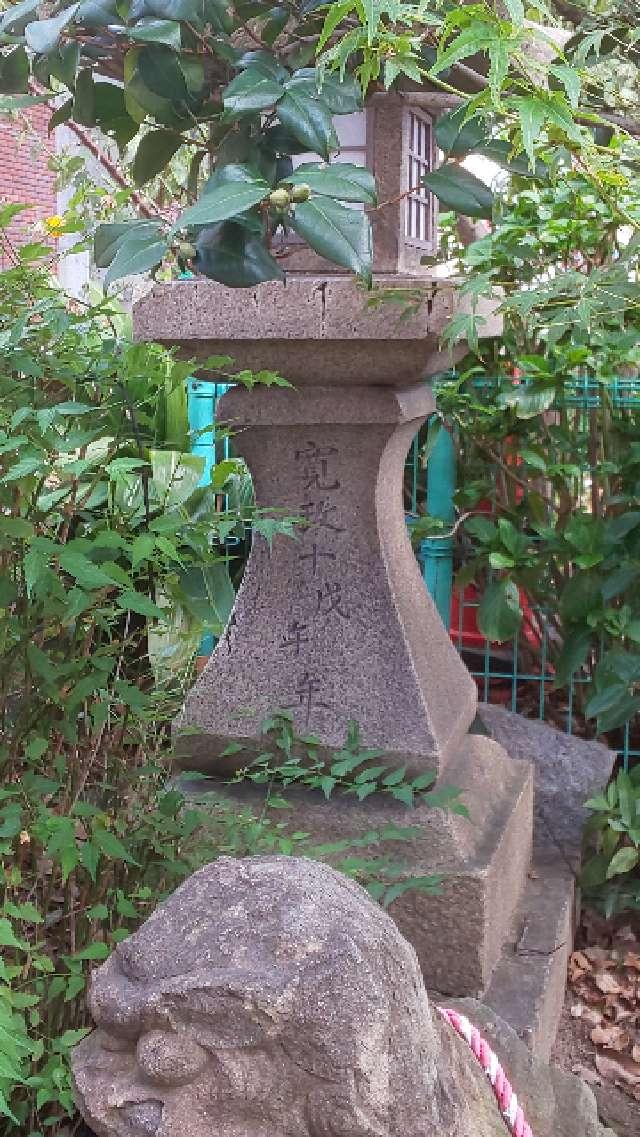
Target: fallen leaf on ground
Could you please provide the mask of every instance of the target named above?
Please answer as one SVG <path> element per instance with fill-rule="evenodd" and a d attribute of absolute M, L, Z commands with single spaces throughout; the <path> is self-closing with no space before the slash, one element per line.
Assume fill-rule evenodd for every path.
<path fill-rule="evenodd" d="M 592 1030 L 590 1037 L 593 1043 L 598 1046 L 617 1051 L 622 1051 L 626 1049 L 630 1041 L 630 1035 L 621 1027 L 614 1025 L 609 1026 L 599 1025 Z"/>
<path fill-rule="evenodd" d="M 596 1070 L 609 1081 L 622 1082 L 634 1087 L 640 1087 L 640 1063 L 634 1061 L 631 1057 L 624 1055 L 610 1055 L 597 1052 L 595 1058 Z"/>
<path fill-rule="evenodd" d="M 598 972 L 595 976 L 595 983 L 599 990 L 604 994 L 619 995 L 622 991 L 622 987 L 613 975 L 608 971 L 604 970 Z"/>

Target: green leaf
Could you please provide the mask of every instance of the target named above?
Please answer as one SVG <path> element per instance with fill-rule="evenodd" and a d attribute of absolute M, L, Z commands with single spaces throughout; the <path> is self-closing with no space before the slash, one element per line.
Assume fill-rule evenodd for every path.
<path fill-rule="evenodd" d="M 104 283 L 105 291 L 111 283 L 128 276 L 147 272 L 159 266 L 169 250 L 168 242 L 164 240 L 153 240 L 149 241 L 148 237 L 135 236 L 126 239 L 119 247 L 105 276 Z"/>
<path fill-rule="evenodd" d="M 23 539 L 32 536 L 34 532 L 34 527 L 33 523 L 21 517 L 13 517 L 0 515 L 0 533 L 14 539 Z"/>
<path fill-rule="evenodd" d="M 441 886 L 443 878 L 441 875 L 434 874 L 429 876 L 415 877 L 410 877 L 387 888 L 384 892 L 382 899 L 383 908 L 388 908 L 392 903 L 410 891 L 419 891 L 431 895 L 439 895 L 442 890 Z"/>
<path fill-rule="evenodd" d="M 288 183 L 306 183 L 314 193 L 344 201 L 373 204 L 376 200 L 376 189 L 373 175 L 366 168 L 348 163 L 335 162 L 329 165 L 318 163 L 305 163 L 298 166 L 290 178 L 284 179 Z"/>
<path fill-rule="evenodd" d="M 447 112 L 438 118 L 435 128 L 435 134 L 438 145 L 445 154 L 455 157 L 462 157 L 475 151 L 490 140 L 490 132 L 484 119 L 477 114 L 467 119 L 468 111 L 468 105 L 464 104 L 454 110 Z"/>
<path fill-rule="evenodd" d="M 287 85 L 287 89 L 306 93 L 311 98 L 320 98 L 333 114 L 350 114 L 362 110 L 363 100 L 361 87 L 355 76 L 347 74 L 342 79 L 335 73 L 327 71 L 321 72 L 313 67 L 297 70 Z"/>
<path fill-rule="evenodd" d="M 35 106 L 50 102 L 51 98 L 51 94 L 36 95 L 19 94 L 11 96 L 0 96 L 0 114 L 12 114 L 18 110 Z"/>
<path fill-rule="evenodd" d="M 74 99 L 71 97 L 62 103 L 49 119 L 48 126 L 48 133 L 51 134 L 56 127 L 67 121 L 71 116 L 73 109 Z"/>
<path fill-rule="evenodd" d="M 634 719 L 640 710 L 640 697 L 634 696 L 625 691 L 619 692 L 617 700 L 609 702 L 608 706 L 597 713 L 597 726 L 598 732 L 603 733 L 617 728 Z M 590 717 L 595 713 L 588 703 L 585 713 Z"/>
<path fill-rule="evenodd" d="M 77 15 L 77 23 L 86 28 L 103 28 L 110 24 L 120 22 L 117 6 L 117 0 L 84 0 L 80 3 Z"/>
<path fill-rule="evenodd" d="M 151 558 L 155 547 L 156 540 L 153 534 L 146 533 L 142 533 L 134 541 L 131 551 L 131 557 L 132 567 L 135 568 L 142 562 Z"/>
<path fill-rule="evenodd" d="M 45 54 L 54 50 L 58 43 L 62 32 L 74 18 L 79 8 L 79 4 L 75 4 L 61 12 L 56 16 L 48 19 L 31 22 L 25 26 L 25 37 L 27 45 L 34 53 Z"/>
<path fill-rule="evenodd" d="M 577 633 L 567 633 L 557 664 L 554 686 L 559 687 L 567 683 L 576 672 L 582 667 L 586 660 L 593 641 L 593 634 L 588 630 Z"/>
<path fill-rule="evenodd" d="M 626 536 L 640 525 L 640 512 L 635 510 L 626 512 L 610 519 L 606 522 L 605 529 L 605 538 L 608 542 L 617 543 L 623 540 Z"/>
<path fill-rule="evenodd" d="M 42 470 L 43 462 L 43 456 L 22 458 L 13 466 L 9 470 L 0 480 L 3 483 L 8 483 L 26 478 Z"/>
<path fill-rule="evenodd" d="M 167 616 L 160 607 L 145 594 L 129 590 L 121 593 L 118 599 L 119 606 L 124 610 L 130 610 L 146 617 L 154 619 L 163 619 Z"/>
<path fill-rule="evenodd" d="M 6 34 L 19 36 L 23 34 L 26 26 L 32 16 L 36 13 L 39 6 L 40 0 L 22 0 L 22 2 L 15 5 L 11 5 L 7 10 L 3 12 L 0 18 L 0 32 Z"/>
<path fill-rule="evenodd" d="M 9 915 L 24 922 L 38 925 L 43 923 L 44 918 L 42 914 L 33 903 L 27 902 L 16 904 L 9 902 L 5 904 L 5 909 Z"/>
<path fill-rule="evenodd" d="M 414 790 L 412 785 L 405 785 L 392 786 L 389 791 L 393 798 L 400 801 L 408 807 L 412 807 L 414 803 Z"/>
<path fill-rule="evenodd" d="M 406 766 L 403 766 L 395 770 L 394 770 L 382 779 L 382 785 L 386 787 L 394 786 L 402 782 L 404 779 L 406 771 Z"/>
<path fill-rule="evenodd" d="M 329 198 L 313 198 L 296 206 L 295 213 L 290 221 L 291 227 L 299 233 L 315 251 L 332 262 L 354 271 L 368 283 L 371 279 L 373 259 L 370 222 L 366 214 L 341 205 Z"/>
<path fill-rule="evenodd" d="M 5 918 L 0 918 L 0 947 L 12 947 L 20 949 L 24 949 L 27 945 L 16 937 L 11 922 Z"/>
<path fill-rule="evenodd" d="M 107 959 L 110 953 L 108 946 L 100 940 L 87 946 L 70 957 L 71 960 L 80 962 L 85 961 L 101 961 Z M 108 831 L 100 830 L 101 835 Z"/>
<path fill-rule="evenodd" d="M 95 89 L 92 71 L 88 68 L 83 68 L 78 73 L 75 84 L 73 106 L 73 120 L 85 126 L 95 126 Z"/>
<path fill-rule="evenodd" d="M 26 49 L 22 46 L 18 46 L 6 54 L 0 56 L 0 91 L 9 94 L 13 93 L 26 92 L 28 88 L 29 72 L 29 64 Z"/>
<path fill-rule="evenodd" d="M 323 26 L 316 47 L 316 54 L 320 54 L 335 30 L 342 21 L 352 10 L 355 6 L 355 0 L 342 0 L 342 2 L 335 2 L 328 4 Z"/>
<path fill-rule="evenodd" d="M 628 846 L 622 846 L 613 856 L 608 866 L 606 873 L 606 880 L 612 879 L 615 876 L 632 871 L 638 864 L 640 860 L 640 851 L 634 847 Z"/>
<path fill-rule="evenodd" d="M 561 82 L 566 92 L 567 97 L 574 110 L 578 109 L 582 85 L 581 77 L 578 71 L 571 67 L 565 64 L 552 64 L 549 68 L 549 73 Z"/>
<path fill-rule="evenodd" d="M 190 98 L 184 73 L 181 69 L 178 56 L 171 48 L 160 45 L 151 44 L 140 49 L 137 59 L 137 70 L 140 81 L 150 92 L 171 104 L 186 104 Z"/>
<path fill-rule="evenodd" d="M 604 883 L 609 865 L 609 858 L 602 854 L 598 854 L 588 860 L 584 866 L 580 875 L 580 883 L 585 888 L 595 888 Z"/>
<path fill-rule="evenodd" d="M 96 828 L 93 834 L 92 840 L 104 855 L 115 860 L 119 860 L 136 865 L 138 863 L 128 851 L 123 844 L 115 834 L 109 830 L 100 828 Z"/>
<path fill-rule="evenodd" d="M 234 114 L 252 113 L 270 108 L 284 95 L 284 88 L 283 83 L 265 72 L 259 67 L 254 65 L 248 67 L 233 79 L 222 93 L 223 102 L 226 110 Z"/>
<path fill-rule="evenodd" d="M 60 553 L 58 558 L 61 568 L 74 577 L 82 588 L 93 589 L 113 586 L 113 580 L 99 566 L 95 564 L 83 553 L 70 549 L 63 549 Z"/>
<path fill-rule="evenodd" d="M 522 620 L 522 614 L 518 589 L 514 582 L 510 580 L 489 582 L 480 604 L 478 612 L 478 621 L 481 632 L 489 641 L 501 643 L 511 639 L 518 633 Z"/>
<path fill-rule="evenodd" d="M 182 137 L 176 132 L 163 129 L 158 129 L 145 134 L 138 145 L 131 169 L 133 179 L 136 185 L 140 186 L 149 181 L 162 171 L 182 145 Z"/>
<path fill-rule="evenodd" d="M 438 49 L 436 61 L 429 74 L 436 76 L 449 68 L 454 64 L 479 53 L 486 53 L 490 45 L 499 42 L 495 26 L 487 21 L 476 19 L 469 27 L 465 29 L 450 43 L 446 46 Z"/>
<path fill-rule="evenodd" d="M 242 226 L 230 221 L 202 230 L 195 242 L 197 253 L 194 264 L 197 271 L 230 287 L 250 287 L 268 280 L 284 280 L 284 272 L 268 251 L 262 238 L 251 234 Z"/>
<path fill-rule="evenodd" d="M 209 225 L 238 216 L 259 203 L 270 191 L 270 185 L 251 168 L 243 165 L 229 164 L 213 176 L 206 185 L 199 201 L 183 213 L 176 222 L 175 229 L 187 228 L 193 226 Z"/>
<path fill-rule="evenodd" d="M 339 145 L 333 124 L 332 113 L 325 102 L 315 97 L 311 97 L 308 92 L 308 85 L 296 84 L 292 81 L 287 87 L 285 95 L 276 106 L 277 116 L 283 126 L 312 152 L 326 159 Z"/>
<path fill-rule="evenodd" d="M 491 190 L 481 181 L 463 167 L 452 162 L 447 163 L 423 177 L 423 184 L 435 194 L 443 204 L 457 213 L 470 217 L 491 218 L 493 209 L 493 195 Z"/>
<path fill-rule="evenodd" d="M 517 99 L 517 109 L 521 128 L 523 147 L 528 156 L 532 168 L 534 168 L 536 160 L 535 153 L 535 145 L 547 117 L 547 105 L 541 100 L 534 97 Z"/>
<path fill-rule="evenodd" d="M 133 27 L 128 28 L 126 34 L 129 39 L 138 42 L 144 42 L 164 44 L 179 51 L 181 47 L 181 27 L 179 21 L 151 18 L 140 19 Z"/>

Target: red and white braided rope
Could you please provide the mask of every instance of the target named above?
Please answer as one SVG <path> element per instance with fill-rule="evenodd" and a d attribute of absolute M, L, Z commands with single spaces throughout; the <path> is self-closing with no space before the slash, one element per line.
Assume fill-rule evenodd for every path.
<path fill-rule="evenodd" d="M 438 1007 L 439 1013 L 468 1044 L 490 1081 L 502 1113 L 514 1137 L 533 1137 L 532 1131 L 525 1117 L 516 1095 L 495 1053 L 477 1029 L 465 1016 L 451 1009 Z"/>

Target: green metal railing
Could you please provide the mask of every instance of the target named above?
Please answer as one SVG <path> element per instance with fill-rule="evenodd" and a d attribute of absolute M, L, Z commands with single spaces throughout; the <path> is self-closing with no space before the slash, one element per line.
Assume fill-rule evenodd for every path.
<path fill-rule="evenodd" d="M 526 605 L 522 629 L 512 643 L 505 645 L 490 644 L 478 634 L 469 644 L 469 627 L 477 627 L 475 616 L 481 599 L 471 588 L 455 591 L 452 618 L 446 619 L 446 609 L 438 608 L 478 685 L 480 697 L 485 701 L 501 703 L 510 709 L 551 723 L 571 734 L 593 735 L 593 723 L 586 723 L 577 708 L 584 700 L 578 698 L 579 689 L 589 684 L 589 676 L 583 673 L 575 673 L 560 694 L 555 689 L 550 638 L 551 617 L 535 604 Z M 611 377 L 571 376 L 564 383 L 549 412 L 552 416 L 562 413 L 572 432 L 585 438 L 584 456 L 577 465 L 574 486 L 576 497 L 589 509 L 592 469 L 587 440 L 593 433 L 594 413 L 605 406 L 611 410 L 615 423 L 635 424 L 640 411 L 640 377 Z M 637 734 L 632 723 L 626 723 L 613 737 L 625 767 L 640 758 Z M 440 457 L 433 451 L 426 468 L 427 494 L 422 500 L 428 502 L 430 481 L 451 483 L 450 470 L 441 467 Z M 499 389 L 504 390 L 504 377 L 483 377 L 472 382 L 477 397 L 490 399 Z M 428 564 L 431 553 L 427 547 L 424 575 L 428 582 L 437 568 Z M 535 653 L 526 642 L 528 632 L 537 639 Z M 514 384 L 527 388 L 529 380 L 520 377 Z M 553 454 L 554 460 L 562 461 L 562 454 Z M 467 537 L 467 556 L 470 549 Z"/>

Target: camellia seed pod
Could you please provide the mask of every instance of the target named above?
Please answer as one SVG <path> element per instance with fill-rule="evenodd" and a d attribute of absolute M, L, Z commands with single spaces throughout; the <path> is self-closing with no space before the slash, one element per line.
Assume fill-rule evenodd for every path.
<path fill-rule="evenodd" d="M 190 260 L 196 257 L 197 253 L 196 247 L 192 244 L 187 242 L 182 241 L 178 243 L 177 254 L 180 259 L 186 260 Z"/>
<path fill-rule="evenodd" d="M 289 192 L 284 187 L 280 187 L 271 192 L 269 196 L 269 202 L 271 206 L 278 210 L 285 210 L 289 205 L 291 200 Z"/>
<path fill-rule="evenodd" d="M 291 201 L 295 203 L 301 203 L 306 201 L 309 199 L 311 192 L 310 186 L 304 182 L 293 186 L 291 193 Z"/>

